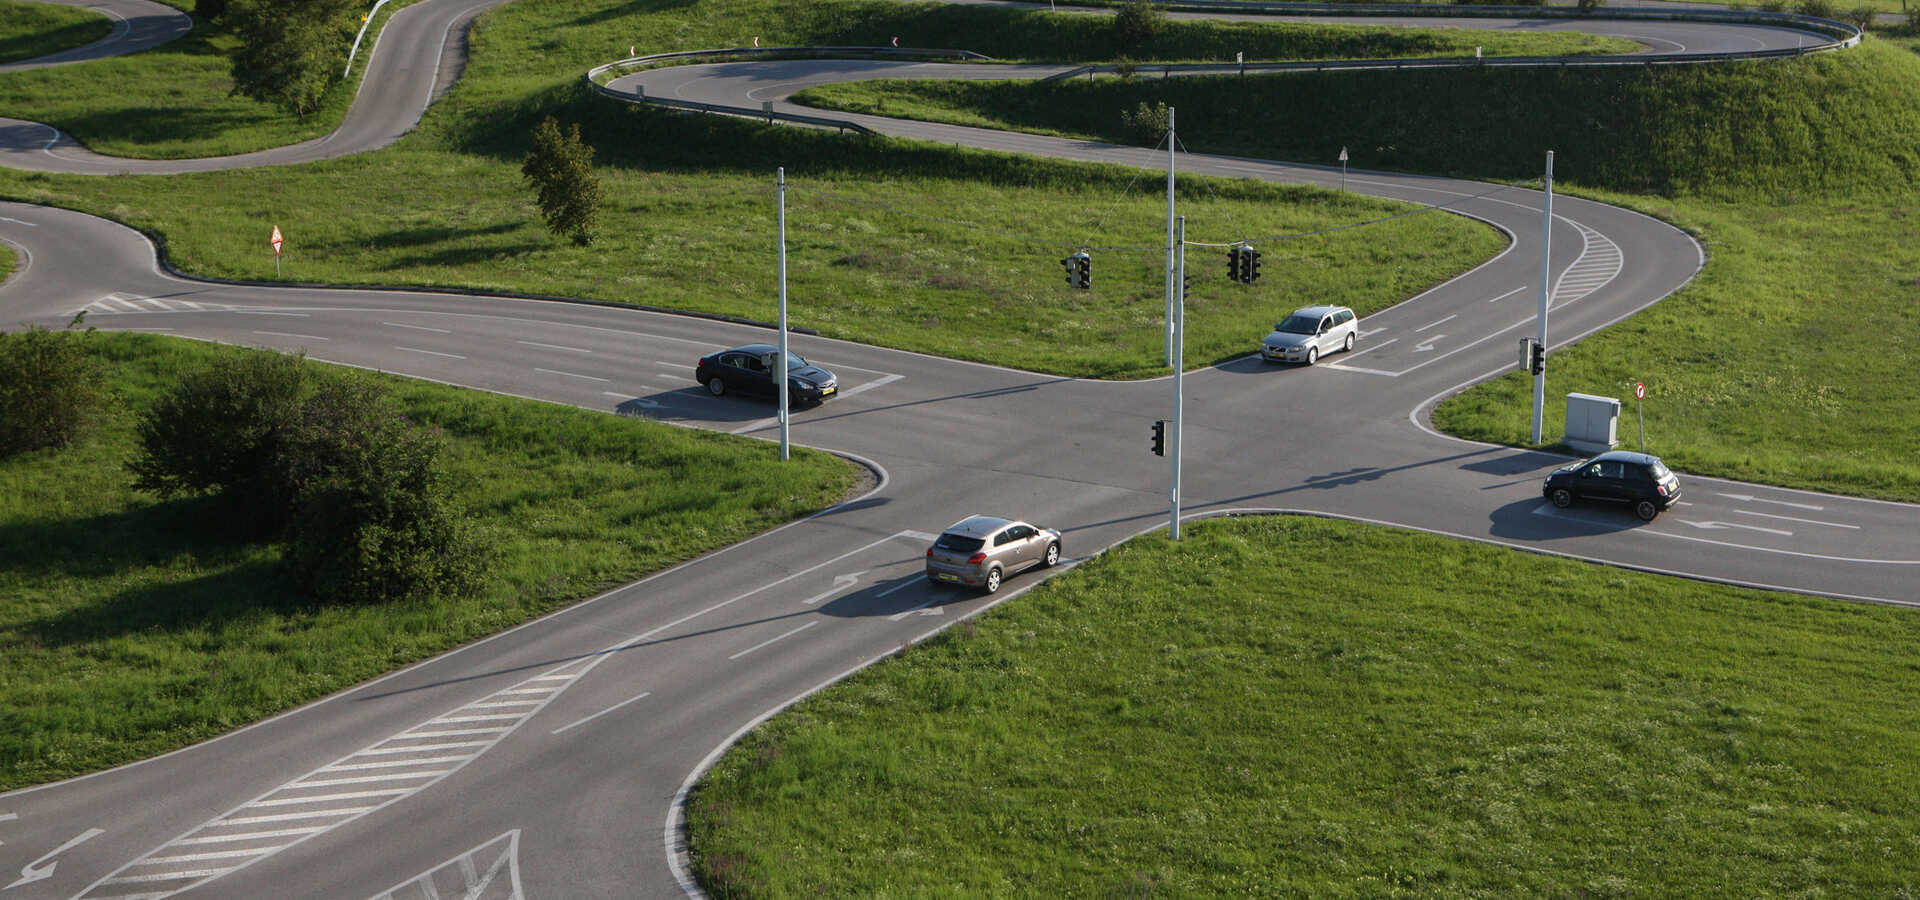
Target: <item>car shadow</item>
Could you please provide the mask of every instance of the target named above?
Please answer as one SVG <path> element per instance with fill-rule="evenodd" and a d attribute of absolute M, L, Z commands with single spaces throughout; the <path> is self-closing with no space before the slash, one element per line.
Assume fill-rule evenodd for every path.
<path fill-rule="evenodd" d="M 1539 495 L 1507 504 L 1493 510 L 1489 516 L 1491 534 L 1497 537 L 1542 542 L 1597 536 L 1622 532 L 1644 524 L 1627 507 L 1608 504 L 1586 504 L 1559 510 Z"/>
<path fill-rule="evenodd" d="M 759 397 L 730 394 L 716 398 L 697 386 L 627 398 L 616 404 L 615 412 L 622 416 L 713 424 L 751 422 L 776 417 L 778 404 Z M 814 406 L 800 406 L 791 411 L 796 418 L 818 408 Z"/>

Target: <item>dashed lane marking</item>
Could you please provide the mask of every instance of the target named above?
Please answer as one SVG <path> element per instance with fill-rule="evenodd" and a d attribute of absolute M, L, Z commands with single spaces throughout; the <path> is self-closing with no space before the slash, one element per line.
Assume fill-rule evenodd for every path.
<path fill-rule="evenodd" d="M 607 657 L 599 655 L 568 663 L 457 708 L 312 771 L 200 825 L 122 867 L 83 890 L 74 900 L 98 900 L 125 896 L 129 886 L 159 887 L 140 896 L 159 898 L 181 893 L 271 856 L 305 840 L 407 798 L 449 776 L 492 748 Z M 479 736 L 476 740 L 446 741 L 450 734 Z M 449 724 L 470 725 L 483 721 L 488 725 L 448 729 Z"/>

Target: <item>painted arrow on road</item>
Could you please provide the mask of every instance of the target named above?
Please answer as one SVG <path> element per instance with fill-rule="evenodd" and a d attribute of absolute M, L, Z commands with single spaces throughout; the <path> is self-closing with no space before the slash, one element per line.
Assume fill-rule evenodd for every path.
<path fill-rule="evenodd" d="M 21 877 L 10 883 L 0 890 L 7 890 L 49 878 L 53 876 L 57 863 L 53 858 L 105 832 L 101 829 L 91 828 L 23 867 L 21 871 Z"/>
<path fill-rule="evenodd" d="M 1447 335 L 1439 334 L 1425 340 L 1415 346 L 1414 352 L 1428 352 L 1435 349 L 1433 343 L 1443 338 Z"/>
<path fill-rule="evenodd" d="M 1713 521 L 1685 521 L 1683 523 L 1696 528 L 1709 530 L 1733 528 L 1756 531 L 1783 536 L 1792 536 L 1794 532 L 1783 530 L 1736 523 Z"/>
<path fill-rule="evenodd" d="M 1717 495 L 1746 502 L 1761 502 L 1787 506 L 1814 511 L 1824 511 L 1824 506 L 1763 498 L 1752 495 L 1727 493 L 1722 492 Z"/>
<path fill-rule="evenodd" d="M 822 600 L 839 593 L 845 589 L 857 583 L 859 576 L 866 574 L 867 570 L 862 570 L 851 574 L 835 576 L 832 588 L 804 601 L 805 605 L 812 605 Z"/>

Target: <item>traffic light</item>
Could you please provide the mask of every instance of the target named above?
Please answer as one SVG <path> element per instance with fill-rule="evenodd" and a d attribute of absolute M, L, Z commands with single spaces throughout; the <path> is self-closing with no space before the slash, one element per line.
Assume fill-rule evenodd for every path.
<path fill-rule="evenodd" d="M 1241 256 L 1243 248 L 1237 244 L 1228 249 L 1228 276 L 1230 281 L 1239 282 L 1241 269 Z"/>
<path fill-rule="evenodd" d="M 1251 247 L 1247 247 L 1242 251 L 1243 283 L 1251 285 L 1260 277 L 1260 252 Z"/>
<path fill-rule="evenodd" d="M 1180 298 L 1183 302 L 1187 299 L 1190 293 L 1191 287 L 1195 280 L 1196 276 L 1192 274 L 1186 274 L 1183 278 L 1181 287 Z"/>
<path fill-rule="evenodd" d="M 1152 441 L 1151 448 L 1154 455 L 1164 456 L 1165 420 L 1156 420 L 1152 426 Z"/>
<path fill-rule="evenodd" d="M 1530 374 L 1537 375 L 1543 374 L 1545 369 L 1545 349 L 1543 344 L 1536 341 L 1529 344 L 1530 353 L 1529 362 L 1529 368 Z"/>
<path fill-rule="evenodd" d="M 1071 286 L 1083 290 L 1090 289 L 1091 281 L 1091 257 L 1084 250 L 1061 260 L 1066 272 L 1067 283 Z"/>

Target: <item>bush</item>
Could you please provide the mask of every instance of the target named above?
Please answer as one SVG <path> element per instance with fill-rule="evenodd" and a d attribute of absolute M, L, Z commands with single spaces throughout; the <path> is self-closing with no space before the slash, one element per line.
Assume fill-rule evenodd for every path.
<path fill-rule="evenodd" d="M 35 325 L 23 333 L 0 333 L 0 458 L 34 450 L 68 446 L 96 419 L 101 403 L 100 364 L 85 343 L 92 330 L 55 332 Z"/>
<path fill-rule="evenodd" d="M 224 18 L 228 9 L 228 0 L 195 0 L 193 11 L 196 16 L 207 22 L 217 21 Z"/>
<path fill-rule="evenodd" d="M 522 170 L 525 180 L 536 188 L 536 200 L 549 229 L 555 235 L 568 236 L 576 245 L 585 246 L 592 243 L 602 189 L 590 166 L 594 149 L 583 142 L 577 122 L 563 135 L 556 119 L 549 115 L 534 131 L 532 152 L 524 159 Z"/>
<path fill-rule="evenodd" d="M 1149 0 L 1131 0 L 1116 11 L 1113 21 L 1115 36 L 1121 46 L 1133 49 L 1152 39 L 1162 28 L 1166 19 L 1165 11 Z"/>
<path fill-rule="evenodd" d="M 478 583 L 482 568 L 480 555 L 467 525 L 453 505 L 438 461 L 443 446 L 437 437 L 393 417 L 368 441 L 342 447 L 352 451 L 308 489 L 293 524 L 288 560 L 296 577 L 319 600 L 338 603 L 384 602 L 466 591 Z M 356 410 L 340 421 L 348 421 L 362 415 Z"/>
<path fill-rule="evenodd" d="M 1835 7 L 1831 0 L 1800 0 L 1794 7 L 1794 11 L 1803 15 L 1829 19 L 1835 18 Z"/>
<path fill-rule="evenodd" d="M 1122 130 L 1134 144 L 1157 145 L 1169 130 L 1170 108 L 1164 101 L 1157 101 L 1151 106 L 1142 101 L 1133 111 L 1122 110 Z"/>
<path fill-rule="evenodd" d="M 1577 6 L 1578 10 L 1584 13 L 1591 13 L 1596 11 L 1605 5 L 1606 0 L 1577 0 Z"/>
<path fill-rule="evenodd" d="M 298 421 L 308 375 L 304 358 L 257 351 L 232 351 L 221 355 L 207 368 L 186 372 L 173 388 L 163 393 L 136 425 L 138 449 L 126 467 L 135 477 L 135 487 L 164 497 L 194 493 L 220 493 L 228 499 L 234 523 L 248 536 L 267 536 L 280 530 L 286 522 L 295 492 L 275 471 L 278 456 Z"/>
<path fill-rule="evenodd" d="M 1863 30 L 1868 29 L 1875 21 L 1878 11 L 1872 6 L 1857 6 L 1842 14 L 1842 20 Z"/>
<path fill-rule="evenodd" d="M 344 0 L 233 0 L 224 12 L 229 25 L 243 43 L 229 58 L 234 93 L 276 105 L 302 118 L 318 109 L 325 94 L 341 70 L 358 25 L 357 4 Z"/>
<path fill-rule="evenodd" d="M 1774 13 L 1778 13 L 1786 11 L 1787 7 L 1785 0 L 1761 0 L 1756 6 L 1760 11 Z"/>

